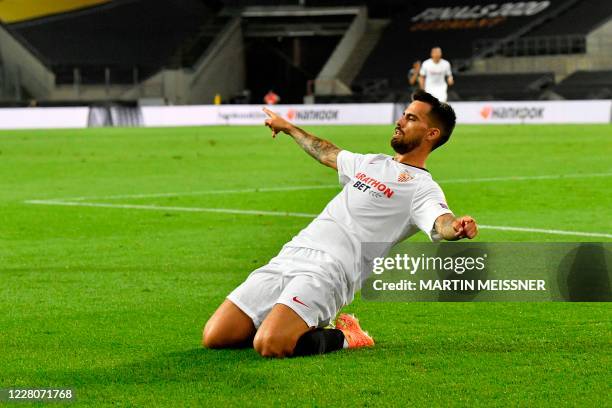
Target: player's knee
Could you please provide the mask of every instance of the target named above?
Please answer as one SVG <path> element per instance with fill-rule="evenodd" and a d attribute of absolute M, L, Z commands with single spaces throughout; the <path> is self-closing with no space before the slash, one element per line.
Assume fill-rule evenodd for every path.
<path fill-rule="evenodd" d="M 221 348 L 225 347 L 225 343 L 223 334 L 214 323 L 209 320 L 206 324 L 203 330 L 202 343 L 203 347 L 212 349 Z"/>
<path fill-rule="evenodd" d="M 275 333 L 263 332 L 258 332 L 255 337 L 253 342 L 253 346 L 257 353 L 264 357 L 279 358 L 287 357 L 291 355 L 293 351 L 293 347 L 289 344 L 288 339 Z"/>

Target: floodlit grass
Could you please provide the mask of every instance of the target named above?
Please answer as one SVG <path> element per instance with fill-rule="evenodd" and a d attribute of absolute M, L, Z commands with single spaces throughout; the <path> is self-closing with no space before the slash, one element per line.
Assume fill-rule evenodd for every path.
<path fill-rule="evenodd" d="M 267 130 L 257 127 L 207 127 L 171 129 L 112 129 L 65 131 L 24 131 L 0 133 L 0 261 L 0 387 L 74 387 L 77 405 L 206 406 L 292 405 L 389 406 L 430 405 L 610 406 L 612 317 L 609 303 L 370 303 L 358 299 L 346 309 L 357 314 L 378 343 L 374 349 L 340 352 L 323 356 L 272 361 L 262 359 L 252 350 L 211 351 L 200 348 L 201 328 L 220 301 L 254 269 L 276 254 L 279 248 L 310 221 L 306 218 L 216 213 L 28 204 L 24 201 L 96 196 L 82 202 L 317 213 L 340 189 L 331 187 L 313 190 L 111 198 L 107 196 L 337 184 L 336 173 L 314 162 L 285 136 L 272 141 Z M 456 213 L 473 215 L 481 224 L 612 234 L 611 126 L 459 126 L 450 143 L 434 153 L 427 165 Z M 388 152 L 392 126 L 337 127 L 308 129 L 346 149 L 358 152 Z M 480 241 L 612 241 L 612 239 L 482 229 Z M 488 181 L 475 181 L 480 178 L 567 175 L 571 178 Z M 425 241 L 424 234 L 411 239 Z"/>

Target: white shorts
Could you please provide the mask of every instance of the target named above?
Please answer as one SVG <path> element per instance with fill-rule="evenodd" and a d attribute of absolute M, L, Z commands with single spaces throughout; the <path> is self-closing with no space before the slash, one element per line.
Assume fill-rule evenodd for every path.
<path fill-rule="evenodd" d="M 289 307 L 299 315 L 309 327 L 325 327 L 333 320 L 338 312 L 344 305 L 345 300 L 342 294 L 347 291 L 342 287 L 346 285 L 345 275 L 341 264 L 325 252 L 307 248 L 283 247 L 279 254 L 266 265 L 253 271 L 242 284 L 229 294 L 227 298 L 251 318 L 256 328 L 260 326 L 275 304 L 283 304 Z"/>

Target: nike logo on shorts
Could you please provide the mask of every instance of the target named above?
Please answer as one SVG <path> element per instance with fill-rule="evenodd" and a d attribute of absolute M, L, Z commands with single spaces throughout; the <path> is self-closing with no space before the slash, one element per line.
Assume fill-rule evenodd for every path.
<path fill-rule="evenodd" d="M 304 303 L 296 296 L 295 295 L 292 299 L 293 301 L 302 305 L 308 308 L 310 307 Z"/>

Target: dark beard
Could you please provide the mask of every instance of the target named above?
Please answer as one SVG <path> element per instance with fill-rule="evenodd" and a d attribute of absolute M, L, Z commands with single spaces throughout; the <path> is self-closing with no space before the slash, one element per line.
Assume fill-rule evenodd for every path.
<path fill-rule="evenodd" d="M 422 140 L 414 139 L 408 142 L 403 141 L 392 137 L 390 144 L 394 151 L 399 154 L 405 154 L 415 149 L 420 146 Z"/>

